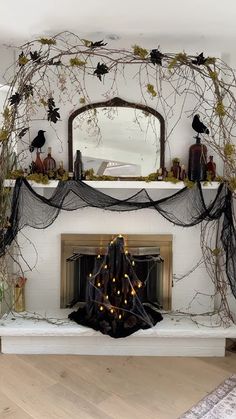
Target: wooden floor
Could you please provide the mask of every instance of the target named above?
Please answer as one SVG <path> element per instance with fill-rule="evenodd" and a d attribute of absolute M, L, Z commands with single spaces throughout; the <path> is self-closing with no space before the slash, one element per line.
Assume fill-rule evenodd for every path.
<path fill-rule="evenodd" d="M 104 419 L 113 418 L 122 419 L 126 418 L 131 419 L 175 419 L 194 404 L 211 391 L 225 379 L 236 372 L 236 354 L 228 353 L 225 358 L 178 358 L 140 357 L 73 356 L 23 355 L 0 355 L 0 418 L 28 419 L 32 418 L 43 419 L 84 419 L 99 418 Z"/>

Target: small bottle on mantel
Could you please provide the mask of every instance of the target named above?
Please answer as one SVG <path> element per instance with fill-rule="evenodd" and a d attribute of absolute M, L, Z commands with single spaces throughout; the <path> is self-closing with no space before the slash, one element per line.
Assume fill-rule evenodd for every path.
<path fill-rule="evenodd" d="M 33 169 L 33 173 L 37 173 L 40 174 L 40 173 L 44 174 L 44 165 L 42 161 L 40 156 L 40 152 L 38 150 L 36 153 L 36 158 L 35 162 L 32 163 Z"/>
<path fill-rule="evenodd" d="M 214 181 L 216 176 L 216 165 L 214 161 L 213 160 L 213 156 L 211 156 L 210 155 L 209 160 L 207 164 L 207 179 L 210 181 Z"/>
<path fill-rule="evenodd" d="M 61 177 L 63 177 L 64 173 L 65 175 L 65 170 L 63 165 L 63 161 L 60 161 L 59 166 L 57 171 L 57 175 Z"/>
<path fill-rule="evenodd" d="M 48 147 L 48 154 L 46 158 L 44 159 L 43 163 L 45 172 L 48 176 L 49 178 L 53 178 L 55 174 L 56 167 L 56 163 L 54 159 L 51 155 L 51 147 Z"/>
<path fill-rule="evenodd" d="M 80 150 L 77 150 L 76 152 L 76 156 L 74 164 L 74 180 L 82 180 L 83 178 L 83 169 L 82 158 Z"/>

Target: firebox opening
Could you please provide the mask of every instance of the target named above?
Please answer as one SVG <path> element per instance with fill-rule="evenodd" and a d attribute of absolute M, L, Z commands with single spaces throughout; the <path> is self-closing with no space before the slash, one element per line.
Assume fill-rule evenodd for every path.
<path fill-rule="evenodd" d="M 145 281 L 145 285 L 138 295 L 143 304 L 150 304 L 158 309 L 171 310 L 172 268 L 172 235 L 124 235 L 127 248 L 135 261 L 135 272 L 137 277 Z M 114 235 L 98 235 L 62 234 L 61 239 L 61 308 L 67 308 L 76 305 L 82 306 L 86 300 L 87 280 L 89 273 L 93 271 L 94 263 L 98 253 L 103 257 L 106 253 L 108 243 L 116 236 Z"/>

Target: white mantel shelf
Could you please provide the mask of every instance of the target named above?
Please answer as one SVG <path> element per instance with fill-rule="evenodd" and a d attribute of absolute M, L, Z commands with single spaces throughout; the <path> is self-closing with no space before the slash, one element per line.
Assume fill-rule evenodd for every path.
<path fill-rule="evenodd" d="M 236 338 L 236 326 L 232 324 L 228 327 L 218 326 L 214 319 L 206 316 L 197 318 L 200 324 L 197 324 L 189 318 L 169 315 L 165 315 L 163 320 L 151 329 L 141 330 L 128 337 L 120 339 L 113 339 L 89 328 L 78 325 L 64 317 L 68 314 L 69 310 L 65 310 L 63 315 L 65 323 L 61 325 L 53 325 L 48 323 L 44 320 L 28 319 L 23 319 L 19 315 L 13 316 L 12 314 L 5 316 L 0 321 L 0 333 L 2 345 L 2 353 L 29 354 L 75 354 L 98 355 L 119 355 L 126 356 L 130 355 L 145 356 L 225 356 L 225 341 L 227 337 Z M 51 316 L 57 318 L 57 316 Z"/>
<path fill-rule="evenodd" d="M 115 189 L 119 190 L 130 189 L 139 190 L 143 189 L 150 190 L 182 190 L 185 186 L 183 182 L 174 183 L 170 182 L 160 181 L 144 182 L 146 181 L 83 181 L 87 185 L 97 189 Z M 52 180 L 47 184 L 40 184 L 33 181 L 29 181 L 29 183 L 34 189 L 43 188 L 56 188 L 58 184 L 58 180 Z M 219 182 L 212 182 L 205 185 L 202 184 L 202 188 L 208 190 L 216 190 L 219 186 Z M 15 183 L 15 180 L 10 180 L 5 180 L 5 187 L 14 187 Z"/>

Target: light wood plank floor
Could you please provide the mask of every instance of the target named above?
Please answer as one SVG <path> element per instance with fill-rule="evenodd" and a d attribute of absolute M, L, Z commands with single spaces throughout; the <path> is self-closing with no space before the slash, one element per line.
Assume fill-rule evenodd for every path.
<path fill-rule="evenodd" d="M 130 357 L 76 356 L 0 355 L 0 419 L 8 418 L 15 419 L 89 419 L 93 418 L 110 419 L 175 419 L 186 410 L 210 392 L 225 379 L 236 372 L 236 354 L 228 353 L 225 358 L 190 358 Z"/>

